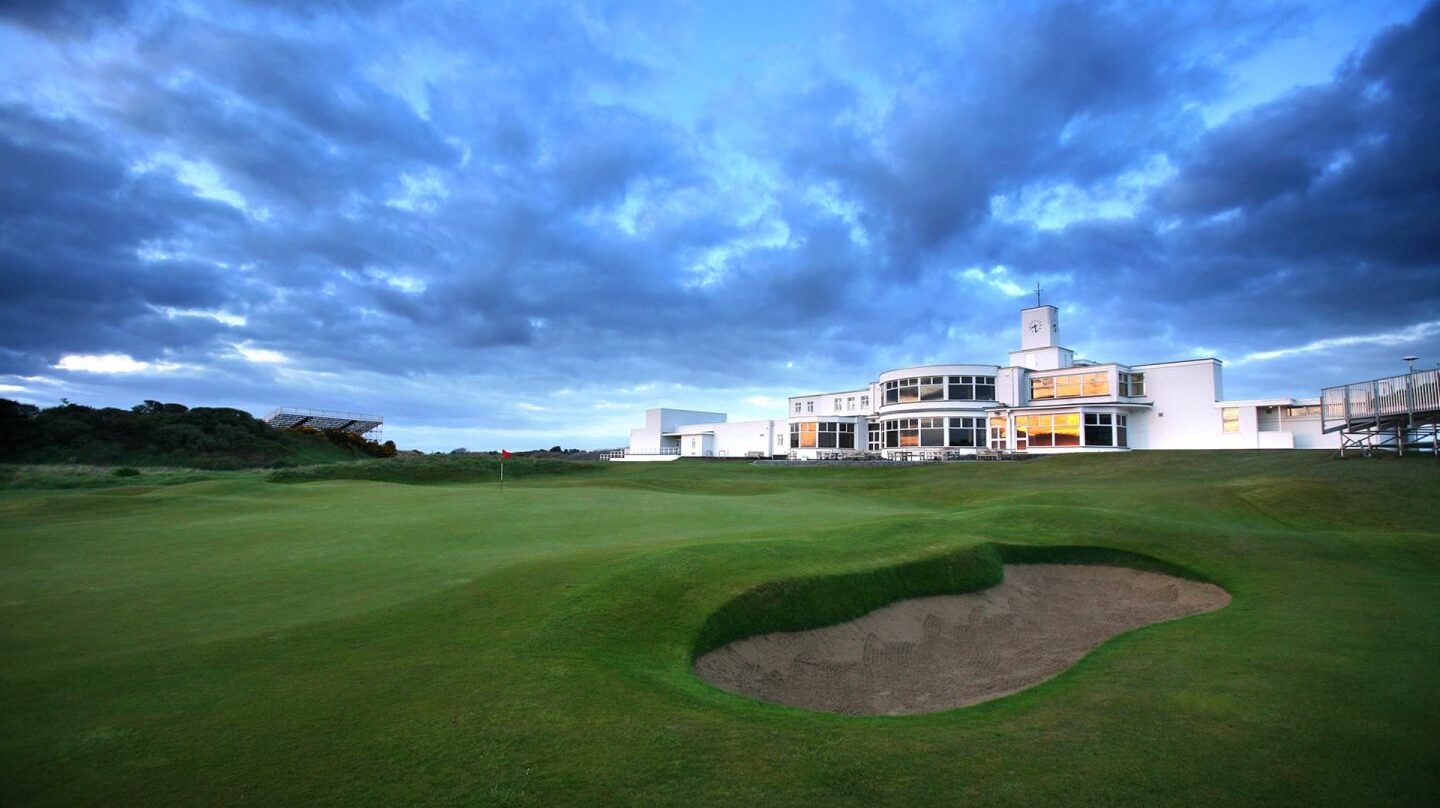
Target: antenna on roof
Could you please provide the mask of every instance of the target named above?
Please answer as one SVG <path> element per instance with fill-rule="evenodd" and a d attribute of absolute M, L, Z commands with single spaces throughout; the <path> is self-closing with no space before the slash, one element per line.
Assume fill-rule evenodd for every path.
<path fill-rule="evenodd" d="M 1034 292 L 1036 296 L 1036 305 L 1038 308 L 1041 304 L 1041 293 L 1043 290 L 1038 282 L 1037 283 Z"/>

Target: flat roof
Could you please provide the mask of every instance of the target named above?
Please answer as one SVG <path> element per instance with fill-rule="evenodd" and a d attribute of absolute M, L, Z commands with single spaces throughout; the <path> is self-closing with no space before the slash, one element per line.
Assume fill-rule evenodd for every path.
<path fill-rule="evenodd" d="M 867 387 L 850 390 L 846 390 L 827 392 L 819 392 L 807 394 L 789 396 L 788 399 L 799 399 L 832 396 L 855 394 L 869 394 L 871 388 Z"/>
<path fill-rule="evenodd" d="M 1233 400 L 1219 401 L 1214 404 L 1215 408 L 1246 406 L 1317 406 L 1321 403 L 1318 397 L 1312 398 L 1273 398 L 1242 400 Z"/>
<path fill-rule="evenodd" d="M 1199 357 L 1190 359 L 1127 365 L 1132 368 L 1172 366 L 1189 364 L 1204 363 L 1208 362 L 1223 365 L 1223 361 L 1214 357 Z"/>

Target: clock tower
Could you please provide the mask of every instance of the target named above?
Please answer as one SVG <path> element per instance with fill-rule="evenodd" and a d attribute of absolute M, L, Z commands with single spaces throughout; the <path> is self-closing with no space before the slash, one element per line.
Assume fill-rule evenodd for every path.
<path fill-rule="evenodd" d="M 1059 346 L 1059 313 L 1056 307 L 1046 304 L 1028 308 L 1021 310 L 1021 350 L 1037 350 Z"/>
<path fill-rule="evenodd" d="M 1073 351 L 1060 345 L 1059 313 L 1055 305 L 1038 305 L 1021 310 L 1021 348 L 1010 353 L 1010 366 L 1036 371 L 1051 370 L 1072 367 L 1074 363 Z"/>

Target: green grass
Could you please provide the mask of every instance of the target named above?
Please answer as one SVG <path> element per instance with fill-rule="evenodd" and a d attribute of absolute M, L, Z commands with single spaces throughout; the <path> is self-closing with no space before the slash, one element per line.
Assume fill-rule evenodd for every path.
<path fill-rule="evenodd" d="M 169 485 L 238 476 L 234 473 L 222 473 L 182 467 L 144 467 L 136 469 L 124 466 L 36 464 L 0 464 L 0 489 L 70 489 L 146 485 Z M 137 473 L 118 473 L 126 468 Z"/>
<path fill-rule="evenodd" d="M 497 456 L 483 455 L 460 455 L 414 456 L 403 455 L 392 458 L 378 459 L 281 469 L 269 473 L 268 478 L 271 482 L 288 483 L 314 482 L 324 480 L 357 480 L 415 485 L 476 482 L 498 482 L 502 460 Z M 503 461 L 506 481 L 514 481 L 529 478 L 581 473 L 603 469 L 605 465 L 599 462 L 583 462 L 544 458 L 517 457 Z"/>
<path fill-rule="evenodd" d="M 823 805 L 1351 805 L 1432 803 L 1440 785 L 1440 465 L 1431 459 L 1330 461 L 1326 453 L 1213 452 L 1061 457 L 1029 463 L 850 469 L 691 463 L 619 464 L 516 475 L 503 492 L 477 468 L 401 471 L 392 483 L 340 478 L 280 486 L 258 472 L 214 473 L 192 483 L 146 475 L 68 491 L 12 480 L 0 493 L 0 805 L 148 804 Z M 784 620 L 841 620 L 885 597 L 975 585 L 995 552 L 1005 559 L 1154 562 L 1223 585 L 1235 598 L 1225 610 L 1132 631 L 1107 643 L 1061 676 L 1026 692 L 964 710 L 901 718 L 848 718 L 753 701 L 709 687 L 689 672 L 696 649 Z"/>

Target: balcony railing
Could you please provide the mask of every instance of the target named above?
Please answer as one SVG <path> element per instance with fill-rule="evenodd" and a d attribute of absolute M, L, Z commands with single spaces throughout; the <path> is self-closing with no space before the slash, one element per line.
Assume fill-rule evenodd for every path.
<path fill-rule="evenodd" d="M 1321 395 L 1322 429 L 1327 432 L 1344 428 L 1356 422 L 1376 421 L 1401 416 L 1440 412 L 1440 369 L 1431 369 L 1362 382 L 1324 388 Z"/>

